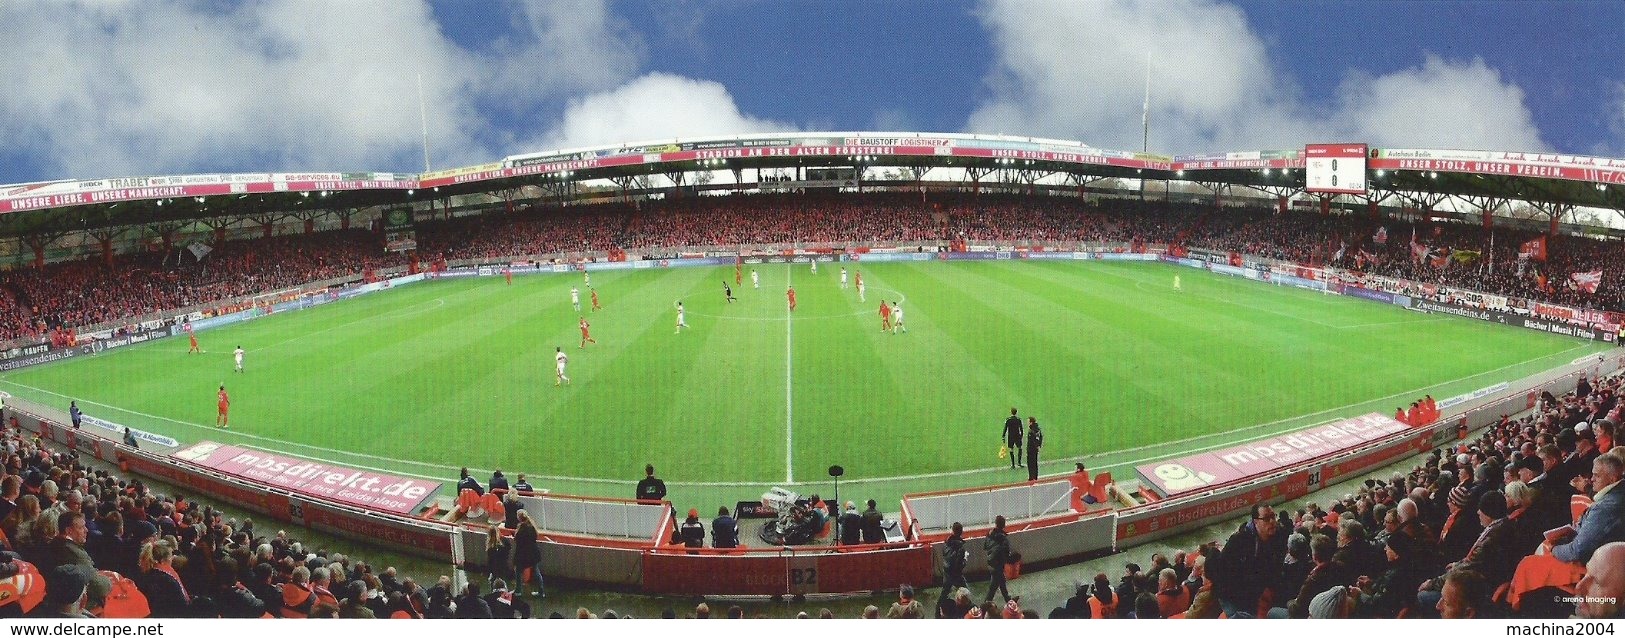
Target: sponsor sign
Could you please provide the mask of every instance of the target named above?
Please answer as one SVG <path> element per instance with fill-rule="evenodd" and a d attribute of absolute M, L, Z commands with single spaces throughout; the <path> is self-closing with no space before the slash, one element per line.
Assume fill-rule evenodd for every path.
<path fill-rule="evenodd" d="M 1487 321 L 1496 320 L 1490 311 L 1473 309 L 1449 304 L 1444 304 L 1420 300 L 1415 300 L 1412 305 L 1413 308 Z"/>
<path fill-rule="evenodd" d="M 121 441 L 126 427 L 120 424 L 89 415 L 83 415 L 81 419 L 82 424 L 90 425 L 113 433 Z M 144 431 L 130 428 L 131 432 L 138 441 L 147 442 L 170 448 L 178 447 L 179 443 L 173 438 Z"/>
<path fill-rule="evenodd" d="M 143 343 L 155 339 L 164 338 L 170 336 L 170 331 L 167 327 L 162 329 L 143 330 L 123 337 L 108 339 L 96 342 L 94 348 L 95 352 L 114 349 L 134 344 Z"/>
<path fill-rule="evenodd" d="M 0 359 L 0 371 L 10 371 L 73 357 L 82 351 L 76 348 L 48 349 L 40 350 L 33 354 L 21 354 Z M 20 350 L 25 352 L 37 350 L 38 346 L 21 349 L 14 349 L 12 353 Z"/>
<path fill-rule="evenodd" d="M 1217 517 L 1234 517 L 1238 511 L 1244 511 L 1254 505 L 1299 497 L 1309 493 L 1309 472 L 1297 472 L 1270 483 L 1242 491 L 1199 498 L 1179 507 L 1161 509 L 1137 516 L 1132 513 L 1120 513 L 1116 536 L 1119 541 L 1191 525 Z"/>
<path fill-rule="evenodd" d="M 1437 402 L 1437 408 L 1442 410 L 1470 401 L 1476 400 L 1492 394 L 1506 390 L 1510 385 L 1506 381 L 1498 384 L 1476 390 L 1470 393 L 1460 395 Z"/>
<path fill-rule="evenodd" d="M 1338 285 L 1335 290 L 1341 295 L 1357 297 L 1385 303 L 1393 303 L 1395 297 L 1390 293 L 1357 287 L 1342 285 Z"/>
<path fill-rule="evenodd" d="M 854 146 L 901 146 L 924 147 L 948 147 L 954 145 L 954 140 L 946 138 L 914 137 L 848 137 L 843 140 L 843 145 Z"/>
<path fill-rule="evenodd" d="M 198 465 L 238 478 L 263 483 L 298 494 L 362 508 L 410 516 L 441 487 L 439 482 L 407 478 L 323 463 L 275 453 L 205 441 L 171 453 L 172 459 Z"/>
<path fill-rule="evenodd" d="M 1408 426 L 1382 415 L 1374 413 L 1341 420 L 1218 450 L 1172 459 L 1142 464 L 1136 468 L 1142 479 L 1167 497 L 1236 481 L 1265 475 L 1301 462 L 1347 450 L 1407 430 Z"/>

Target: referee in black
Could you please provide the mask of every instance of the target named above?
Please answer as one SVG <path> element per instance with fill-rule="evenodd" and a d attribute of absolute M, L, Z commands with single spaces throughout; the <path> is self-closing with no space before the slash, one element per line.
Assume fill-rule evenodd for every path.
<path fill-rule="evenodd" d="M 1021 466 L 1021 452 L 1023 444 L 1023 425 L 1021 420 L 1017 415 L 1017 409 L 1013 407 L 1010 411 L 1010 415 L 1005 422 L 1003 432 L 1006 446 L 1009 450 L 1009 454 L 1012 470 Z"/>

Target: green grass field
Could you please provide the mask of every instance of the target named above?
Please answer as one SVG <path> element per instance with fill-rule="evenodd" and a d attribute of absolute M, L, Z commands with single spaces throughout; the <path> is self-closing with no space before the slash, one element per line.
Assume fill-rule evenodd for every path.
<path fill-rule="evenodd" d="M 708 507 L 754 497 L 771 485 L 828 493 L 827 466 L 844 465 L 843 498 L 895 499 L 903 493 L 1024 480 L 996 456 L 1003 419 L 1013 405 L 1046 427 L 1045 473 L 1065 472 L 1077 458 L 1129 475 L 1126 465 L 1367 412 L 1385 412 L 1426 392 L 1442 398 L 1559 365 L 1602 347 L 1578 340 L 1156 264 L 1043 262 L 945 263 L 863 265 L 869 301 L 838 287 L 836 266 L 758 265 L 763 286 L 752 290 L 748 268 L 734 304 L 723 302 L 722 280 L 733 281 L 732 267 L 604 272 L 592 276 L 605 308 L 587 315 L 598 343 L 581 350 L 568 288 L 583 285 L 580 274 L 434 281 L 200 333 L 204 354 L 189 355 L 182 337 L 0 376 L 0 389 L 63 409 L 73 397 L 88 414 L 191 441 L 212 439 L 399 473 L 454 480 L 458 466 L 531 473 L 533 483 L 563 493 L 629 497 L 646 461 L 657 465 L 679 507 Z M 904 297 L 910 333 L 880 333 L 878 303 Z M 224 382 L 232 397 L 231 430 L 215 430 L 215 387 Z M 569 355 L 569 386 L 554 387 L 553 348 Z M 676 300 L 686 304 L 690 329 L 674 335 Z M 240 344 L 246 351 L 246 373 L 234 374 L 230 352 Z M 798 291 L 799 307 L 792 317 L 784 300 L 787 283 Z M 1172 291 L 1173 275 L 1182 275 L 1184 292 Z"/>

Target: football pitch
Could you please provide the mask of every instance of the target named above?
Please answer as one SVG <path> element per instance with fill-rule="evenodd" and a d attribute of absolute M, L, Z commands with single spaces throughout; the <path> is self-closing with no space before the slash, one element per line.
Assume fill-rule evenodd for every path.
<path fill-rule="evenodd" d="M 734 268 L 680 268 L 592 273 L 604 309 L 594 312 L 581 273 L 431 281 L 199 333 L 203 354 L 187 354 L 187 339 L 174 338 L 0 375 L 0 389 L 63 410 L 73 398 L 88 415 L 190 441 L 209 439 L 396 473 L 454 481 L 459 466 L 470 466 L 483 484 L 493 467 L 559 493 L 629 498 L 645 463 L 655 464 L 680 509 L 751 500 L 772 485 L 829 495 L 828 466 L 843 465 L 842 498 L 894 500 L 905 493 L 1025 480 L 997 456 L 1003 420 L 1013 406 L 1045 427 L 1044 474 L 1066 473 L 1077 460 L 1130 477 L 1133 464 L 1373 411 L 1387 413 L 1428 391 L 1440 399 L 1560 365 L 1607 345 L 1153 263 L 1018 262 L 847 264 L 867 285 L 867 301 L 838 285 L 838 265 L 756 264 L 762 285 L 734 284 Z M 903 302 L 908 333 L 881 333 L 880 300 Z M 230 430 L 214 429 L 216 387 L 224 383 L 232 399 Z M 555 348 L 567 355 L 570 384 L 555 388 Z M 598 343 L 579 348 L 578 316 L 585 316 Z M 233 372 L 232 350 L 245 349 L 245 373 Z M 688 328 L 677 331 L 675 303 L 684 303 Z M 569 288 L 580 288 L 582 312 L 571 308 Z M 799 305 L 790 313 L 785 292 L 793 284 Z M 737 302 L 724 301 L 723 281 L 732 286 Z"/>

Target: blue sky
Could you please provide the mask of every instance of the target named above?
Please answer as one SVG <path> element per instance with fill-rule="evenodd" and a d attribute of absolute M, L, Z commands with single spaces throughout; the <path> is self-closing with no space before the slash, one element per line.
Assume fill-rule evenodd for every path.
<path fill-rule="evenodd" d="M 1147 53 L 1153 70 L 1150 150 L 1167 154 L 1294 147 L 1321 141 L 1363 141 L 1391 147 L 1472 148 L 1625 155 L 1625 2 L 1288 2 L 1233 0 L 1090 3 L 989 0 L 974 2 L 571 1 L 550 3 L 268 0 L 257 2 L 0 2 L 0 73 L 8 78 L 0 109 L 0 182 L 221 171 L 423 170 L 416 76 L 423 74 L 433 167 L 442 169 L 552 148 L 685 136 L 792 130 L 902 130 L 999 133 L 1074 139 L 1105 148 L 1138 150 Z"/>

